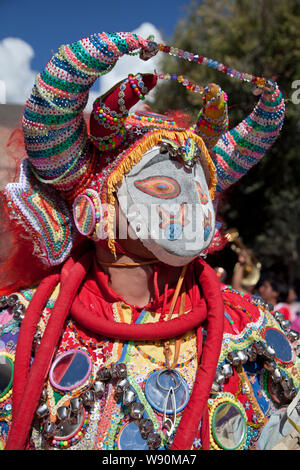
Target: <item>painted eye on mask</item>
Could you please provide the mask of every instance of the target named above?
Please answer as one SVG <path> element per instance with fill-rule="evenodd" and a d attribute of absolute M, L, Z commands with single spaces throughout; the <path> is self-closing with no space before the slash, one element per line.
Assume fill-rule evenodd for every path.
<path fill-rule="evenodd" d="M 147 178 L 143 180 L 135 181 L 134 184 L 136 188 L 147 194 L 157 198 L 166 199 L 171 199 L 176 197 L 180 194 L 181 190 L 179 183 L 174 179 L 170 177 L 160 176 L 153 176 Z"/>

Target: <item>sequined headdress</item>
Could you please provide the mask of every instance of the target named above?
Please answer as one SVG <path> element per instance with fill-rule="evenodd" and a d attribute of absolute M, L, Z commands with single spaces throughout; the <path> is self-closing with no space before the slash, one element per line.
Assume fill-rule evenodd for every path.
<path fill-rule="evenodd" d="M 192 163 L 193 158 L 200 159 L 206 174 L 211 197 L 215 197 L 236 181 L 260 159 L 276 138 L 282 125 L 284 113 L 284 103 L 277 87 L 263 93 L 254 112 L 232 131 L 228 131 L 227 95 L 216 85 L 198 86 L 181 76 L 164 74 L 130 75 L 106 94 L 95 101 L 88 127 L 83 111 L 87 102 L 89 89 L 98 77 L 108 72 L 121 56 L 140 49 L 142 58 L 146 59 L 160 51 L 177 55 L 189 60 L 192 56 L 162 45 L 157 45 L 131 33 L 100 33 L 60 48 L 58 53 L 51 59 L 42 73 L 38 75 L 31 95 L 25 106 L 23 128 L 28 158 L 22 162 L 20 182 L 8 184 L 4 193 L 12 218 L 23 226 L 33 240 L 36 254 L 49 266 L 60 264 L 71 252 L 78 231 L 74 225 L 74 216 L 85 234 L 93 236 L 95 225 L 105 218 L 102 209 L 107 204 L 113 208 L 115 190 L 125 174 L 138 162 L 144 153 L 155 145 L 168 145 L 173 158 L 180 158 L 186 166 Z M 137 103 L 144 100 L 145 96 L 156 84 L 157 79 L 174 79 L 195 93 L 200 93 L 203 99 L 203 106 L 196 123 L 187 128 L 166 115 L 160 116 L 144 110 L 130 113 L 130 109 Z M 100 228 L 109 235 L 109 245 L 112 251 L 114 247 L 112 229 L 113 212 L 107 215 L 107 225 Z M 261 87 L 266 86 L 266 81 L 252 77 L 251 81 Z M 205 59 L 193 53 L 193 62 L 205 63 Z M 217 68 L 226 74 L 231 70 L 225 67 L 221 70 L 219 64 Z M 248 80 L 248 76 L 239 74 L 236 78 Z"/>

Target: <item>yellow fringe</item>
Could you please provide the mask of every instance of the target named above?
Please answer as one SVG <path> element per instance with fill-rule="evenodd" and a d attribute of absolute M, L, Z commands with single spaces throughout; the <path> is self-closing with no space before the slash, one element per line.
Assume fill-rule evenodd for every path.
<path fill-rule="evenodd" d="M 114 221 L 115 209 L 114 211 L 115 198 L 114 193 L 118 184 L 122 181 L 124 175 L 128 173 L 141 159 L 144 154 L 152 148 L 160 143 L 163 137 L 173 140 L 177 140 L 182 145 L 188 138 L 192 138 L 197 143 L 205 158 L 208 168 L 210 176 L 209 187 L 209 193 L 212 200 L 214 199 L 217 180 L 216 175 L 216 169 L 204 142 L 202 138 L 193 132 L 188 130 L 181 132 L 162 130 L 157 129 L 153 133 L 149 134 L 142 138 L 139 144 L 133 146 L 133 147 L 126 156 L 124 156 L 122 161 L 108 178 L 107 196 L 108 210 L 108 245 L 111 251 L 114 255 L 116 257 L 114 234 Z"/>

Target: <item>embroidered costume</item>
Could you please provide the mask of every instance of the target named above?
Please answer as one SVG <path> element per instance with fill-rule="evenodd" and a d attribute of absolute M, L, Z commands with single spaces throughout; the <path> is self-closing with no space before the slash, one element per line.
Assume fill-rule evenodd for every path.
<path fill-rule="evenodd" d="M 259 86 L 262 94 L 252 113 L 234 129 L 228 130 L 227 95 L 215 84 L 202 88 L 177 75 L 171 78 L 203 96 L 203 107 L 194 126 L 187 127 L 182 116 L 158 115 L 145 109 L 129 112 L 166 75 L 162 74 L 131 75 L 95 101 L 88 126 L 83 112 L 90 88 L 98 77 L 110 70 L 121 56 L 139 51 L 142 59 L 148 59 L 159 51 L 168 53 L 171 49 L 129 33 L 101 33 L 60 48 L 38 77 L 24 110 L 23 127 L 27 157 L 22 163 L 19 182 L 6 185 L 4 199 L 10 219 L 33 244 L 35 257 L 51 269 L 37 286 L 14 291 L 8 287 L 0 299 L 1 342 L 0 347 L 0 446 L 7 449 L 91 449 L 95 450 L 130 449 L 249 449 L 266 447 L 263 441 L 270 418 L 296 397 L 299 387 L 298 359 L 293 346 L 298 338 L 281 316 L 275 314 L 259 299 L 245 296 L 229 287 L 221 286 L 215 273 L 200 256 L 221 246 L 223 242 L 215 217 L 220 194 L 258 162 L 278 136 L 284 120 L 284 100 L 277 85 L 264 79 L 240 73 L 214 63 L 214 68 Z M 152 253 L 154 259 L 144 263 L 153 267 L 155 298 L 142 308 L 127 303 L 119 294 L 110 288 L 108 276 L 97 262 L 92 248 L 82 249 L 86 236 L 116 257 L 123 252 L 121 235 L 116 233 L 116 202 L 128 222 L 129 231 Z M 208 63 L 206 58 L 176 50 L 178 56 L 199 63 Z M 168 285 L 169 272 L 175 268 L 180 270 L 177 286 Z M 157 279 L 166 280 L 163 292 L 158 288 Z"/>

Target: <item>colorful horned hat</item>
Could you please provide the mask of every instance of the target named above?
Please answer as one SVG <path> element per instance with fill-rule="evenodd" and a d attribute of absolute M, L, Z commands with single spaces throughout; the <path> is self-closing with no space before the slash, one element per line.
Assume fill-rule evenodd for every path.
<path fill-rule="evenodd" d="M 277 85 L 260 78 L 241 73 L 203 57 L 151 42 L 130 33 L 102 34 L 88 37 L 70 45 L 62 46 L 59 51 L 49 62 L 45 70 L 38 75 L 31 95 L 26 104 L 23 121 L 24 138 L 28 157 L 22 162 L 19 182 L 7 184 L 5 191 L 5 197 L 13 220 L 22 225 L 33 241 L 36 255 L 48 266 L 60 264 L 70 253 L 79 233 L 98 240 L 106 237 L 110 251 L 115 252 L 113 228 L 115 194 L 125 177 L 140 161 L 143 156 L 157 147 L 188 169 L 197 162 L 201 163 L 210 197 L 216 202 L 221 193 L 246 173 L 264 155 L 279 133 L 284 119 L 284 102 Z M 218 85 L 212 84 L 204 87 L 194 84 L 180 75 L 156 74 L 143 74 L 131 75 L 95 101 L 88 126 L 83 111 L 87 102 L 89 89 L 97 78 L 108 71 L 122 55 L 140 51 L 141 58 L 147 60 L 160 51 L 198 63 L 203 63 L 238 79 L 251 82 L 260 88 L 262 95 L 256 107 L 248 117 L 232 130 L 228 130 L 227 96 Z M 158 115 L 146 109 L 130 112 L 131 108 L 139 102 L 155 87 L 158 79 L 172 79 L 203 97 L 203 106 L 196 122 L 188 127 L 181 118 L 177 119 L 173 114 Z"/>

